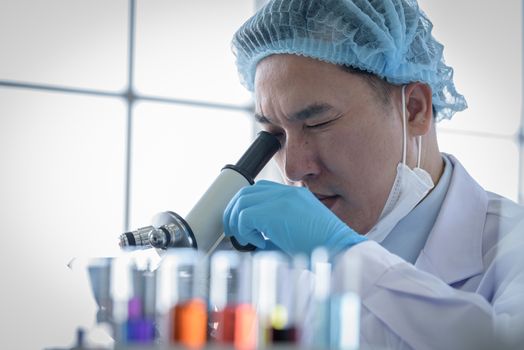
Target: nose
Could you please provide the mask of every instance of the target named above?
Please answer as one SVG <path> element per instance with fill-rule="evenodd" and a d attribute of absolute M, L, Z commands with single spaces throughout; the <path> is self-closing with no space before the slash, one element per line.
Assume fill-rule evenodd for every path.
<path fill-rule="evenodd" d="M 288 137 L 284 145 L 283 154 L 284 170 L 286 179 L 291 182 L 296 182 L 305 180 L 316 176 L 320 173 L 320 168 L 316 156 L 315 148 L 304 137 Z"/>

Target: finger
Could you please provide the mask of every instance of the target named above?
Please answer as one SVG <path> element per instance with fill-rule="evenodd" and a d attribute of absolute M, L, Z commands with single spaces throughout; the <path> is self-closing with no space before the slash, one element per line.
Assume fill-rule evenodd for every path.
<path fill-rule="evenodd" d="M 266 216 L 265 211 L 261 208 L 265 208 L 265 204 L 271 203 L 274 196 L 270 193 L 266 193 L 266 191 L 257 191 L 253 193 L 250 191 L 243 191 L 237 194 L 229 204 L 223 217 L 225 234 L 228 235 L 234 235 L 238 234 L 239 220 L 239 216 L 241 212 L 247 209 L 256 208 L 260 207 L 259 214 L 262 217 Z"/>
<path fill-rule="evenodd" d="M 222 217 L 223 223 L 224 234 L 229 237 L 233 235 L 233 226 L 229 223 L 233 223 L 234 221 L 232 218 L 234 208 L 235 208 L 236 203 L 241 195 L 241 191 L 238 191 L 229 202 L 225 209 Z"/>
<path fill-rule="evenodd" d="M 237 220 L 239 212 L 245 207 L 249 206 L 256 201 L 255 199 L 251 200 L 247 199 L 253 191 L 253 186 L 246 186 L 248 187 L 241 188 L 233 197 L 229 202 L 225 209 L 222 217 L 225 236 L 235 235 L 237 232 L 236 228 L 237 224 Z"/>
<path fill-rule="evenodd" d="M 259 193 L 263 193 L 267 196 L 271 195 L 267 193 L 267 189 L 263 186 L 258 186 L 256 185 L 260 182 L 256 182 L 258 183 L 252 186 L 247 186 L 240 189 L 232 198 L 229 202 L 224 212 L 225 216 L 230 216 L 233 209 L 236 203 L 240 198 L 253 194 Z"/>
<path fill-rule="evenodd" d="M 281 185 L 281 184 L 272 181 L 266 180 L 260 180 L 255 183 L 255 186 L 264 187 L 273 187 Z"/>
<path fill-rule="evenodd" d="M 259 211 L 253 208 L 249 208 L 241 211 L 238 216 L 237 237 L 260 248 L 264 248 L 266 244 L 265 245 L 265 240 L 260 230 L 256 221 Z"/>
<path fill-rule="evenodd" d="M 292 189 L 296 188 L 294 186 L 290 186 L 266 180 L 258 180 L 260 181 L 256 182 L 254 186 L 257 190 L 262 191 L 260 190 L 267 191 L 271 191 L 275 194 L 278 194 L 285 193 L 291 189 Z"/>
<path fill-rule="evenodd" d="M 266 245 L 266 241 L 258 230 L 253 230 L 247 235 L 246 242 L 246 243 L 241 245 L 247 245 L 248 243 L 253 245 L 260 249 L 265 249 Z"/>
<path fill-rule="evenodd" d="M 236 236 L 235 237 L 235 238 L 240 245 L 245 246 L 250 243 L 242 237 L 238 235 Z"/>

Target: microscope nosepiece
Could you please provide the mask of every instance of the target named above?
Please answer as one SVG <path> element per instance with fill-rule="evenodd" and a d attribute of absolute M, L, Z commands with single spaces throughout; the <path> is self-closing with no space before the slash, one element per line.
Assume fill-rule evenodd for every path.
<path fill-rule="evenodd" d="M 119 246 L 124 249 L 132 248 L 143 249 L 151 248 L 166 249 L 174 247 L 190 247 L 197 248 L 196 242 L 189 226 L 178 214 L 170 212 L 166 212 L 162 219 L 167 223 L 158 227 L 150 226 L 140 228 L 134 231 L 124 233 L 119 236 Z"/>
<path fill-rule="evenodd" d="M 140 228 L 134 231 L 124 233 L 119 236 L 119 246 L 122 248 L 139 247 L 143 249 L 152 247 L 149 240 L 149 236 L 151 232 L 157 230 L 152 226 L 148 226 L 146 227 Z"/>
<path fill-rule="evenodd" d="M 153 231 L 149 237 L 150 244 L 155 248 L 158 248 L 165 249 L 168 247 L 171 240 L 171 236 L 167 231 L 166 233 L 163 229 L 159 229 L 154 231 Z"/>

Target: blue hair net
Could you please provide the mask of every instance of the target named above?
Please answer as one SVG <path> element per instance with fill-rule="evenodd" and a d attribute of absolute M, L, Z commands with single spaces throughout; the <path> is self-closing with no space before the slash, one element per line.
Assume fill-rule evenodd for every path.
<path fill-rule="evenodd" d="M 450 118 L 457 111 L 464 110 L 467 106 L 465 98 L 456 91 L 453 81 L 453 69 L 445 64 L 442 54 L 443 47 L 431 34 L 432 24 L 418 6 L 416 0 L 273 0 L 266 4 L 237 31 L 232 42 L 233 50 L 236 56 L 236 62 L 242 84 L 253 92 L 255 70 L 259 61 L 272 54 L 293 54 L 306 56 L 339 65 L 346 65 L 373 73 L 393 84 L 403 84 L 418 81 L 428 84 L 432 89 L 433 105 L 437 113 L 436 119 Z"/>

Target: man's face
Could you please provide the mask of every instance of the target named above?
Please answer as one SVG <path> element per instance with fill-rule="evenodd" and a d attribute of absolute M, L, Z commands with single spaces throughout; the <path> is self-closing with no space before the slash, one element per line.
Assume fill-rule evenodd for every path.
<path fill-rule="evenodd" d="M 335 65 L 296 55 L 273 55 L 262 60 L 257 67 L 255 79 L 256 117 L 263 129 L 277 135 L 283 146 L 274 157 L 287 183 L 307 187 L 342 220 L 359 233 L 366 233 L 376 222 L 390 191 L 396 172 L 397 165 L 401 159 L 402 139 L 401 108 L 398 90 L 393 91 L 390 103 L 386 103 L 378 97 L 371 86 L 362 76 L 345 72 Z"/>

